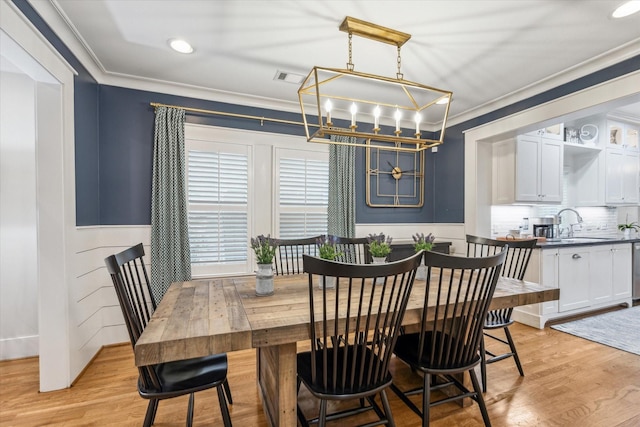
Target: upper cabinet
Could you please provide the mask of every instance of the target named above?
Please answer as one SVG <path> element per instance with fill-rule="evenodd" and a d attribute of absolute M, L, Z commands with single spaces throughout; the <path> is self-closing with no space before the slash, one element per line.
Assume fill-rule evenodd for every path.
<path fill-rule="evenodd" d="M 523 135 L 494 144 L 493 150 L 493 191 L 492 196 L 494 204 L 527 203 L 554 204 L 562 202 L 562 176 L 563 156 L 562 141 L 547 137 L 543 134 L 533 135 Z"/>
<path fill-rule="evenodd" d="M 610 120 L 606 120 L 607 133 L 606 136 L 607 138 L 605 142 L 608 147 L 615 148 L 623 148 L 632 151 L 638 151 L 638 135 L 639 127 L 636 125 Z"/>
<path fill-rule="evenodd" d="M 601 116 L 593 116 L 554 126 L 550 126 L 493 144 L 492 204 L 563 204 L 571 206 L 601 206 L 636 205 L 640 203 L 640 126 L 630 121 Z"/>

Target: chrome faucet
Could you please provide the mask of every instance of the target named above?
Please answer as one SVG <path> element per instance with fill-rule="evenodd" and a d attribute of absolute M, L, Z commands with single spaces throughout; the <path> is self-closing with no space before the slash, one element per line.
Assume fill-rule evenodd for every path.
<path fill-rule="evenodd" d="M 565 208 L 561 210 L 556 214 L 556 218 L 558 218 L 560 225 L 561 223 L 561 216 L 560 216 L 563 212 L 568 211 L 574 212 L 576 216 L 578 222 L 573 224 L 569 224 L 568 238 L 569 237 L 570 238 L 574 237 L 574 233 L 573 226 L 577 225 L 583 222 L 583 219 L 576 209 L 569 208 Z"/>

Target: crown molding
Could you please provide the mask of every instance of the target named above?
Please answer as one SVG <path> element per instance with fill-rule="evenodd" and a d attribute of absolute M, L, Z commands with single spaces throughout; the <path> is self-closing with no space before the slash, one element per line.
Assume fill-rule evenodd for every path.
<path fill-rule="evenodd" d="M 58 5 L 57 0 L 42 1 L 28 0 L 31 5 L 35 9 L 99 84 L 116 86 L 138 90 L 143 90 L 193 98 L 293 113 L 299 113 L 299 106 L 297 102 L 285 101 L 248 94 L 231 92 L 192 85 L 109 72 L 103 66 Z M 640 37 L 623 45 L 548 77 L 474 108 L 447 118 L 447 128 L 459 124 L 539 94 L 640 54 Z"/>
<path fill-rule="evenodd" d="M 35 10 L 78 60 L 87 70 L 95 80 L 99 82 L 99 78 L 105 71 L 102 65 L 72 24 L 66 15 L 59 6 L 56 0 L 43 1 L 33 0 L 28 0 L 29 4 Z"/>
<path fill-rule="evenodd" d="M 486 103 L 457 115 L 449 118 L 447 122 L 449 127 L 475 118 L 539 94 L 559 86 L 570 82 L 618 63 L 635 56 L 640 55 L 640 37 L 619 47 L 604 53 L 560 72 L 526 86 L 519 90 L 495 99 L 493 101 Z"/>

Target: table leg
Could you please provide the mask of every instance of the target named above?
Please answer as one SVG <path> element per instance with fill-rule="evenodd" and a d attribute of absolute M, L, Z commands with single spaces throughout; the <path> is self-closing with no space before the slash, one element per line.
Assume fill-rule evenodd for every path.
<path fill-rule="evenodd" d="M 296 383 L 297 373 L 296 357 L 297 351 L 296 343 L 257 348 L 257 378 L 263 406 L 268 423 L 274 427 L 286 427 L 295 426 L 297 422 L 297 387 Z"/>

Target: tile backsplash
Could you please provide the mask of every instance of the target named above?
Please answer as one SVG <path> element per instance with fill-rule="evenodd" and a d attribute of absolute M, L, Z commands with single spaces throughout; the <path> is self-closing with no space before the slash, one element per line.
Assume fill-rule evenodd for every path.
<path fill-rule="evenodd" d="M 617 228 L 618 224 L 627 222 L 638 221 L 640 207 L 577 207 L 576 209 L 583 218 L 583 223 L 574 227 L 574 236 L 611 236 L 620 234 Z M 514 206 L 496 205 L 491 208 L 491 229 L 492 237 L 506 236 L 511 229 L 520 229 L 523 225 L 523 218 L 541 217 L 554 215 L 567 206 Z M 560 227 L 564 229 L 563 236 L 567 233 L 567 224 L 578 222 L 573 212 L 563 212 L 562 217 L 563 221 Z"/>

